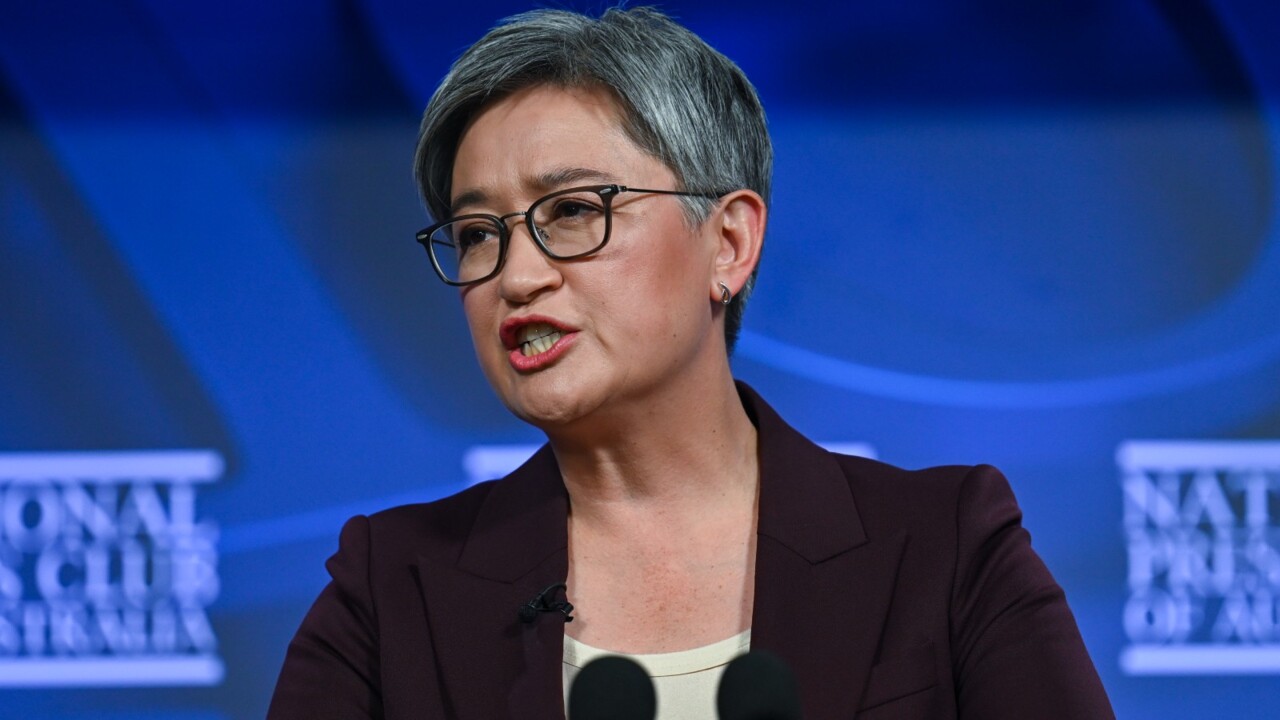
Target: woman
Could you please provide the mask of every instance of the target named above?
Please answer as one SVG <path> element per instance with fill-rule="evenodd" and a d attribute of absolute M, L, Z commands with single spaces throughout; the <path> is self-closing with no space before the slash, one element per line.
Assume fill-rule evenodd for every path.
<path fill-rule="evenodd" d="M 585 660 L 605 652 L 637 656 L 656 681 L 661 717 L 712 717 L 716 681 L 725 661 L 748 648 L 770 650 L 795 671 L 806 717 L 1106 717 L 1111 711 L 1060 589 L 1031 549 L 1007 482 L 990 467 L 904 471 L 868 460 L 829 454 L 790 429 L 752 390 L 732 379 L 728 358 L 759 261 L 767 216 L 772 153 L 759 100 L 741 70 L 687 31 L 651 9 L 611 10 L 598 20 L 555 10 L 519 15 L 489 33 L 459 59 L 425 110 L 417 155 L 418 178 L 436 224 L 419 234 L 441 279 L 458 287 L 479 361 L 497 394 L 515 415 L 546 432 L 548 444 L 512 475 L 437 502 L 350 520 L 328 568 L 333 577 L 292 642 L 271 708 L 272 717 L 562 718 L 564 689 Z"/>

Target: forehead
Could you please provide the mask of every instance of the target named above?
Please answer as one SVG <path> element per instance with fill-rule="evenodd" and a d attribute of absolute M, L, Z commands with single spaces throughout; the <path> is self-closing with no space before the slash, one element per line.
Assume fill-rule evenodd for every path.
<path fill-rule="evenodd" d="M 552 177 L 566 169 L 585 168 L 620 177 L 634 184 L 640 182 L 631 173 L 652 170 L 652 165 L 662 163 L 641 150 L 623 131 L 623 115 L 618 102 L 607 90 L 596 88 L 569 88 L 541 85 L 517 91 L 489 105 L 474 116 L 461 135 L 452 171 L 452 199 L 479 189 L 488 194 L 518 190 L 542 190 L 540 178 Z"/>

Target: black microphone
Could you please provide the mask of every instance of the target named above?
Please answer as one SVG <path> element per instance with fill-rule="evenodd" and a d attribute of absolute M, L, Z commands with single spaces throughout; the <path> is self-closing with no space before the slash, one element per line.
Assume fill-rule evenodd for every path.
<path fill-rule="evenodd" d="M 554 612 L 561 612 L 565 618 L 565 622 L 572 622 L 574 618 L 570 614 L 575 607 L 566 600 L 553 600 L 558 591 L 566 589 L 566 585 L 562 583 L 555 583 L 545 588 L 527 603 L 518 608 L 519 619 L 524 623 L 530 624 L 535 621 L 539 613 Z"/>
<path fill-rule="evenodd" d="M 657 702 L 653 684 L 645 670 L 636 662 L 621 656 L 604 656 L 587 663 L 579 672 L 570 689 L 568 707 L 568 720 L 653 720 L 656 714 Z"/>
<path fill-rule="evenodd" d="M 728 664 L 721 678 L 717 694 L 717 707 L 720 720 L 802 720 L 798 691 L 794 677 L 784 662 L 772 654 L 762 651 L 753 651 L 736 658 Z"/>

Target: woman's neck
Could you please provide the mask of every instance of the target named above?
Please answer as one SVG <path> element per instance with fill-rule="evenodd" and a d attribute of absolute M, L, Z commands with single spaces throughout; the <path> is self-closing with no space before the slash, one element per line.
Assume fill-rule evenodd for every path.
<path fill-rule="evenodd" d="M 567 579 L 579 621 L 565 629 L 577 639 L 616 651 L 639 653 L 670 652 L 719 641 L 749 628 L 753 611 L 759 479 L 756 430 L 741 403 L 726 366 L 723 384 L 694 384 L 647 400 L 647 412 L 628 425 L 594 424 L 594 443 L 551 438 L 570 499 L 567 534 L 569 567 Z M 662 612 L 654 612 L 654 598 L 660 598 Z"/>
<path fill-rule="evenodd" d="M 575 521 L 598 525 L 631 524 L 632 519 L 645 518 L 645 524 L 660 520 L 680 525 L 711 512 L 754 507 L 758 483 L 756 431 L 739 398 L 726 364 L 722 378 L 685 387 L 669 387 L 632 408 L 618 407 L 575 428 L 548 433 L 568 491 Z"/>

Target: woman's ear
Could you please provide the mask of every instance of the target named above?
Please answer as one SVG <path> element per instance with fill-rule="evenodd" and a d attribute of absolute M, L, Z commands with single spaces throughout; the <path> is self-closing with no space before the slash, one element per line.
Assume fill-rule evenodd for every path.
<path fill-rule="evenodd" d="M 729 294 L 736 296 L 746 284 L 759 261 L 765 231 L 768 210 L 764 201 L 758 193 L 748 189 L 741 189 L 724 196 L 714 219 L 713 228 L 716 234 L 717 251 L 709 284 L 712 300 L 722 302 L 724 290 L 721 283 L 728 288 Z"/>

